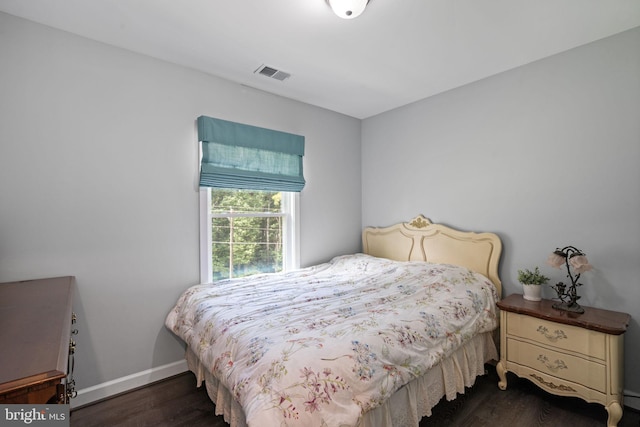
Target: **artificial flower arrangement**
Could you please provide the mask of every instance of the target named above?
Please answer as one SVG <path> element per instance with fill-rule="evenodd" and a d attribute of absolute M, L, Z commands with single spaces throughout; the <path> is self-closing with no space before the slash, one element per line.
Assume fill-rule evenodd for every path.
<path fill-rule="evenodd" d="M 531 301 L 541 301 L 542 286 L 548 282 L 549 278 L 540 272 L 539 267 L 536 266 L 534 270 L 525 269 L 523 270 L 518 270 L 518 279 L 523 287 L 523 299 Z"/>

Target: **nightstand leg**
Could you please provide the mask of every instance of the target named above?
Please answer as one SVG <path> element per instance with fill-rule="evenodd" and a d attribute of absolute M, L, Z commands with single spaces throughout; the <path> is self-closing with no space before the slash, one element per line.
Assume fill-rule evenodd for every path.
<path fill-rule="evenodd" d="M 608 411 L 608 418 L 607 427 L 617 427 L 618 423 L 622 417 L 623 411 L 621 405 L 617 402 L 614 401 L 604 408 Z"/>
<path fill-rule="evenodd" d="M 502 390 L 506 390 L 507 386 L 506 370 L 504 366 L 503 362 L 502 360 L 497 363 L 496 368 L 497 373 L 500 379 L 498 383 L 498 387 Z"/>

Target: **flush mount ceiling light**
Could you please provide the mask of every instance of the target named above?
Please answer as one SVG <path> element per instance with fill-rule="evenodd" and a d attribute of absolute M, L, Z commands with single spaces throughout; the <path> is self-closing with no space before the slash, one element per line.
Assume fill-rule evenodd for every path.
<path fill-rule="evenodd" d="M 369 1 L 370 0 L 326 0 L 326 1 L 337 16 L 344 19 L 352 19 L 360 15 L 365 9 Z"/>

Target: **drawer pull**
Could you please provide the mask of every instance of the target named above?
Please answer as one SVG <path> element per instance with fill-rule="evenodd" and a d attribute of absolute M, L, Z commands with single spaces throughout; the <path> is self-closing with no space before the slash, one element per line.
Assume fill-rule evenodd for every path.
<path fill-rule="evenodd" d="M 569 386 L 561 384 L 562 385 L 557 385 L 551 382 L 547 382 L 541 377 L 535 374 L 534 374 L 529 375 L 542 384 L 554 390 L 568 391 L 572 392 L 576 392 L 576 390 Z"/>
<path fill-rule="evenodd" d="M 77 397 L 77 392 L 75 388 L 75 380 L 71 380 L 71 381 L 67 383 L 66 398 L 67 403 L 70 399 Z"/>
<path fill-rule="evenodd" d="M 551 363 L 547 357 L 542 354 L 538 356 L 537 360 L 543 363 L 551 372 L 556 373 L 560 370 L 563 369 L 568 369 L 568 368 L 563 360 L 558 359 Z"/>
<path fill-rule="evenodd" d="M 554 343 L 562 339 L 568 339 L 568 338 L 564 331 L 560 330 L 555 330 L 554 334 L 550 334 L 548 329 L 542 325 L 538 327 L 537 332 L 541 333 L 542 335 L 550 341 Z"/>

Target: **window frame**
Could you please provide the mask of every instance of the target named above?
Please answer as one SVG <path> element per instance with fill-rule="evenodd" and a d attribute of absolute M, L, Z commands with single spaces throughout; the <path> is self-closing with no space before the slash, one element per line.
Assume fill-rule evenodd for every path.
<path fill-rule="evenodd" d="M 300 251 L 299 238 L 300 234 L 299 207 L 300 205 L 298 192 L 288 192 L 282 191 L 282 207 L 285 219 L 283 227 L 283 271 L 289 271 L 300 268 Z M 200 239 L 200 283 L 211 283 L 213 276 L 211 259 L 212 247 L 211 237 L 212 233 L 211 194 L 211 187 L 200 187 L 199 193 Z"/>

